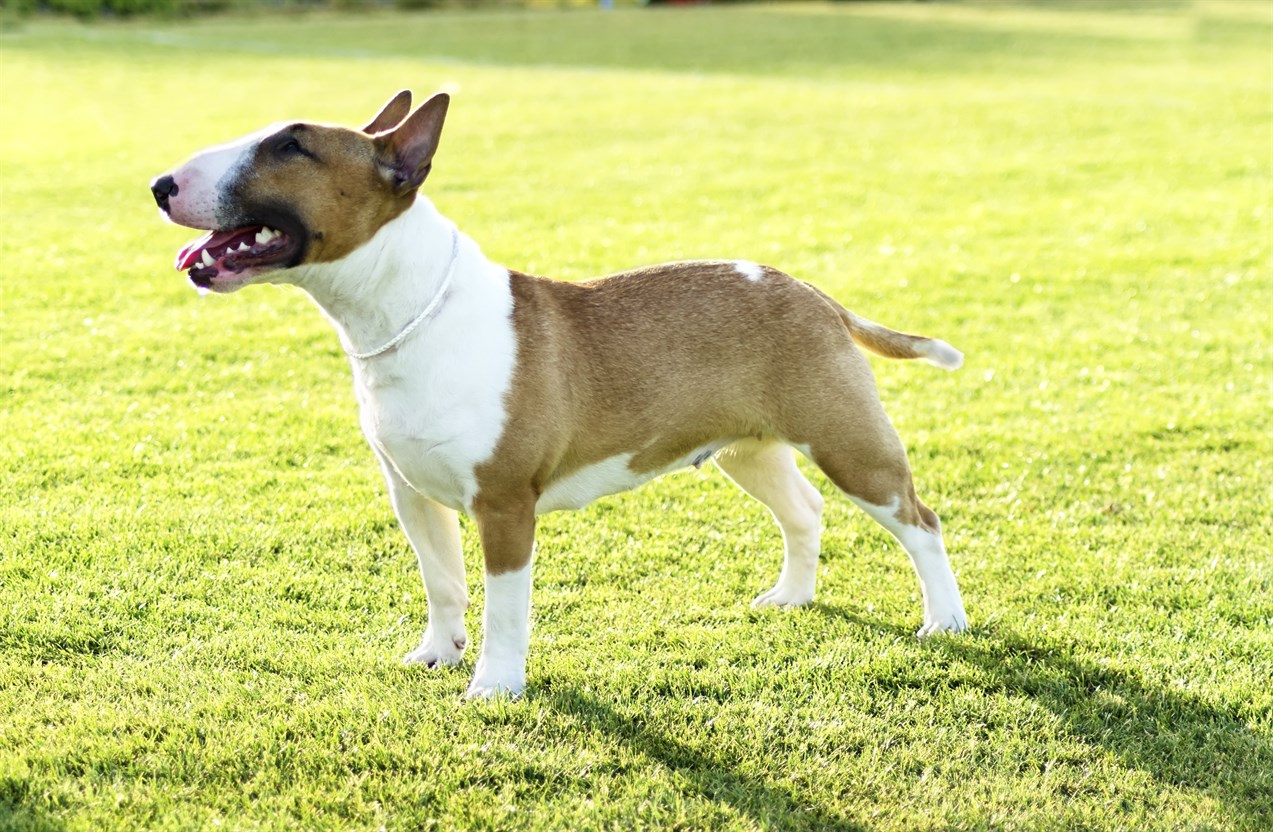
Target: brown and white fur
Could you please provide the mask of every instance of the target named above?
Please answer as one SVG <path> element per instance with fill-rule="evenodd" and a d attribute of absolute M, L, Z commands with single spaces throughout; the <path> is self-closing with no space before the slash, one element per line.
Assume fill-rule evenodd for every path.
<path fill-rule="evenodd" d="M 212 232 L 183 251 L 177 262 L 202 289 L 226 293 L 256 282 L 294 284 L 307 292 L 334 323 L 351 358 L 362 428 L 383 469 L 397 516 L 418 557 L 428 600 L 428 628 L 406 661 L 431 666 L 459 664 L 468 642 L 464 620 L 468 599 L 457 512 L 475 519 L 485 559 L 485 635 L 468 696 L 522 692 L 529 639 L 531 568 L 537 514 L 572 508 L 710 458 L 738 485 L 770 509 L 782 530 L 786 558 L 776 585 L 755 599 L 755 606 L 808 604 L 814 596 L 823 498 L 798 470 L 792 447 L 811 459 L 847 496 L 896 537 L 911 557 L 924 596 L 922 636 L 967 628 L 960 592 L 948 562 L 938 519 L 916 496 L 903 446 L 880 404 L 869 365 L 854 343 L 893 358 L 922 358 L 947 369 L 958 368 L 963 356 L 943 341 L 898 333 L 850 313 L 820 291 L 776 270 L 744 261 L 700 261 L 663 264 L 581 283 L 555 282 L 498 267 L 417 192 L 431 168 L 449 101 L 437 94 L 410 114 L 410 94 L 403 91 L 361 130 L 311 123 L 281 123 L 229 145 L 208 149 L 151 185 L 162 212 L 175 223 Z M 437 310 L 393 348 L 369 359 L 356 356 L 391 341 L 431 303 Z"/>

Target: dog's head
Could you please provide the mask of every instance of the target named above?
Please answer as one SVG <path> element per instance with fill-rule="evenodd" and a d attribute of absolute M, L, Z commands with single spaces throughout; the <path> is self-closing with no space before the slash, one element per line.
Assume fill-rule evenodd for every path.
<path fill-rule="evenodd" d="M 174 171 L 155 178 L 150 187 L 162 214 L 174 223 L 209 232 L 179 251 L 175 268 L 187 271 L 195 286 L 220 292 L 230 292 L 250 283 L 285 281 L 282 270 L 341 259 L 368 241 L 385 224 L 409 208 L 430 171 L 450 99 L 441 92 L 410 113 L 411 93 L 405 90 L 390 100 L 373 120 L 360 130 L 306 122 L 279 123 L 231 143 L 203 150 Z"/>

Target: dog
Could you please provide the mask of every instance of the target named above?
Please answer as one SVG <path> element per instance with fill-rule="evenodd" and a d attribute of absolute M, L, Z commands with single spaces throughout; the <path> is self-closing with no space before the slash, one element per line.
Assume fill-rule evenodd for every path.
<path fill-rule="evenodd" d="M 485 565 L 484 639 L 467 694 L 471 699 L 522 693 L 529 644 L 532 558 L 537 515 L 584 505 L 710 458 L 736 484 L 771 510 L 784 539 L 784 562 L 776 584 L 753 601 L 757 607 L 807 605 L 814 597 L 824 498 L 799 471 L 793 447 L 819 467 L 835 485 L 902 544 L 918 576 L 924 605 L 921 636 L 965 630 L 967 619 L 936 515 L 916 496 L 904 447 L 881 406 L 870 367 L 855 343 L 888 358 L 921 359 L 953 371 L 964 356 L 944 341 L 896 332 L 851 313 L 823 292 L 773 268 L 742 260 L 667 263 L 579 283 L 553 281 L 510 270 L 492 262 L 419 192 L 431 171 L 450 100 L 441 92 L 411 111 L 411 93 L 403 90 L 361 129 L 308 122 L 286 122 L 205 151 L 151 182 L 152 195 L 168 221 L 208 232 L 181 250 L 175 264 L 201 290 L 228 294 L 252 283 L 293 284 L 308 293 L 332 322 L 351 361 L 362 429 L 383 470 L 394 510 L 417 558 L 427 594 L 428 620 L 419 645 L 404 661 L 432 666 L 459 664 L 468 644 L 464 617 L 468 602 L 458 512 L 475 520 Z"/>

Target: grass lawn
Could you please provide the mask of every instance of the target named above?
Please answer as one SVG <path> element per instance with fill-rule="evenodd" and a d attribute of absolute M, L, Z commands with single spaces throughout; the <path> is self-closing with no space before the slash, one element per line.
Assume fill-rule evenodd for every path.
<path fill-rule="evenodd" d="M 365 829 L 653 830 L 1268 829 L 1273 822 L 1273 3 L 810 4 L 658 10 L 270 16 L 86 25 L 38 20 L 0 34 L 0 830 Z M 159 223 L 146 183 L 194 150 L 290 116 L 359 123 L 404 85 L 421 95 L 445 85 L 457 91 L 428 194 L 500 263 L 569 280 L 666 259 L 719 255 L 765 261 L 818 284 L 855 311 L 892 326 L 948 339 L 969 357 L 960 373 L 873 359 L 885 402 L 910 451 L 920 494 L 942 517 L 973 630 L 918 643 L 919 590 L 902 550 L 818 476 L 828 500 L 818 601 L 806 610 L 751 612 L 747 602 L 777 577 L 782 542 L 767 514 L 712 470 L 681 474 L 581 511 L 540 518 L 528 695 L 518 701 L 464 702 L 475 649 L 459 671 L 401 666 L 426 624 L 421 581 L 357 422 L 347 364 L 333 332 L 299 292 L 266 287 L 200 299 L 170 262 L 190 232 Z M 471 636 L 480 637 L 480 555 L 467 522 Z"/>

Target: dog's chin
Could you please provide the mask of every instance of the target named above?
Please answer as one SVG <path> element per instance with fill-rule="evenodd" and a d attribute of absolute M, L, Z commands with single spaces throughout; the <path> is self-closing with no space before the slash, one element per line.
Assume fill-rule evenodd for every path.
<path fill-rule="evenodd" d="M 189 269 L 188 276 L 191 284 L 202 292 L 211 292 L 221 294 L 230 294 L 250 284 L 276 282 L 273 278 L 277 277 L 285 270 L 282 266 L 247 268 L 237 272 L 221 270 L 215 266 L 209 267 L 200 267 Z"/>

